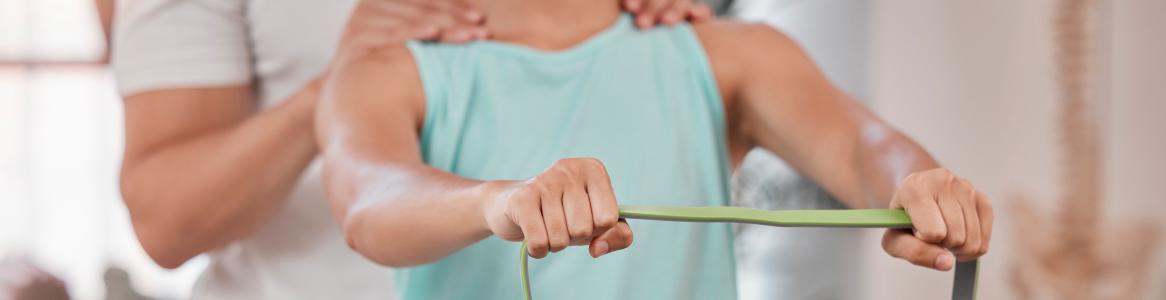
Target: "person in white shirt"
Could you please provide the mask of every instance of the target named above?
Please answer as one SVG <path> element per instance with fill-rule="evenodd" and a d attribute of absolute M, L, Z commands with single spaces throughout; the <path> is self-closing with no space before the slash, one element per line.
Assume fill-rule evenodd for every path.
<path fill-rule="evenodd" d="M 316 162 L 317 150 L 313 132 L 313 118 L 319 79 L 328 69 L 336 51 L 370 51 L 408 39 L 461 42 L 488 37 L 482 14 L 453 0 L 121 0 L 115 15 L 112 62 L 120 94 L 125 98 L 125 151 L 121 174 L 121 190 L 140 243 L 150 257 L 162 267 L 175 268 L 201 253 L 211 254 L 211 264 L 199 280 L 192 295 L 196 299 L 385 299 L 393 296 L 388 270 L 365 260 L 346 246 L 325 202 Z M 689 0 L 622 0 L 625 8 L 637 15 L 640 27 L 710 18 L 710 10 Z"/>

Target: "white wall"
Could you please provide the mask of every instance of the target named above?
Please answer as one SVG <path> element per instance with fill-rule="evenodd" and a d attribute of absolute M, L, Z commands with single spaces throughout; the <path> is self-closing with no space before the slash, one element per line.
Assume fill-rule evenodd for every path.
<path fill-rule="evenodd" d="M 980 299 L 1011 299 L 1007 266 L 1014 258 L 1010 230 L 1013 222 L 1005 203 L 1023 195 L 1048 212 L 1056 205 L 1059 170 L 1054 123 L 1058 102 L 1054 79 L 1052 15 L 1055 1 L 919 1 L 874 1 L 871 26 L 870 87 L 872 108 L 931 150 L 941 162 L 979 185 L 997 203 L 998 219 L 991 253 L 982 261 Z M 1110 74 L 1110 81 L 1097 83 L 1106 113 L 1102 115 L 1106 175 L 1105 209 L 1108 223 L 1161 219 L 1166 210 L 1166 185 L 1162 185 L 1166 146 L 1166 61 L 1160 57 L 1166 52 L 1166 1 L 1113 1 L 1100 7 L 1105 15 L 1098 25 L 1104 30 L 1098 51 L 1100 71 Z M 871 250 L 867 289 L 870 299 L 940 299 L 948 296 L 952 277 L 914 268 Z M 1147 299 L 1166 299 L 1163 282 L 1165 248 L 1158 246 L 1155 273 Z"/>

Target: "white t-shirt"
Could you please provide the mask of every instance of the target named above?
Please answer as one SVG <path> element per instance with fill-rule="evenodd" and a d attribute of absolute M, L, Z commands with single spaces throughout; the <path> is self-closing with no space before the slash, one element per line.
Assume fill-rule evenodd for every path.
<path fill-rule="evenodd" d="M 124 96 L 144 91 L 177 88 L 253 85 L 262 108 L 271 107 L 296 92 L 326 69 L 347 18 L 355 4 L 353 0 L 118 0 L 114 34 L 113 65 L 120 93 Z M 388 269 L 379 267 L 348 248 L 325 202 L 317 163 L 313 163 L 290 194 L 290 198 L 272 220 L 257 233 L 211 253 L 211 264 L 199 280 L 192 294 L 194 299 L 390 299 L 395 298 Z"/>

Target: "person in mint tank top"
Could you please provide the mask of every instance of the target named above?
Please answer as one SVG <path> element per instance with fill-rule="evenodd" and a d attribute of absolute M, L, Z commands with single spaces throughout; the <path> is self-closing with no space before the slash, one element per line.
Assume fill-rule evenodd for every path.
<path fill-rule="evenodd" d="M 906 208 L 916 230 L 887 230 L 882 246 L 891 255 L 928 268 L 950 270 L 956 260 L 976 259 L 988 250 L 993 214 L 988 200 L 967 181 L 940 166 L 921 147 L 831 85 L 793 41 L 766 26 L 723 21 L 641 30 L 616 5 L 588 0 L 468 0 L 469 4 L 485 12 L 492 39 L 459 46 L 413 42 L 351 57 L 329 76 L 317 116 L 317 132 L 323 153 L 329 200 L 351 248 L 375 262 L 398 268 L 395 284 L 402 299 L 520 299 L 514 254 L 525 240 L 532 263 L 532 288 L 551 299 L 731 299 L 737 296 L 730 226 L 723 224 L 624 221 L 618 218 L 618 205 L 728 206 L 730 173 L 753 146 L 771 149 L 852 208 Z"/>

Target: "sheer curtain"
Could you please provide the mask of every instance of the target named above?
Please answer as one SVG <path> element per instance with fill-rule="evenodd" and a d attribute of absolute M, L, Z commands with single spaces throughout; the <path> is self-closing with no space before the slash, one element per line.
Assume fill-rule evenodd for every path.
<path fill-rule="evenodd" d="M 176 271 L 161 270 L 151 262 L 138 245 L 119 197 L 117 178 L 122 146 L 121 102 L 113 87 L 113 80 L 104 63 L 105 43 L 100 23 L 91 0 L 0 0 L 0 257 L 24 257 L 64 280 L 75 299 L 102 299 L 106 296 L 103 275 L 108 267 L 122 268 L 129 273 L 136 289 L 149 296 L 161 298 L 183 298 L 205 262 L 199 259 Z"/>

